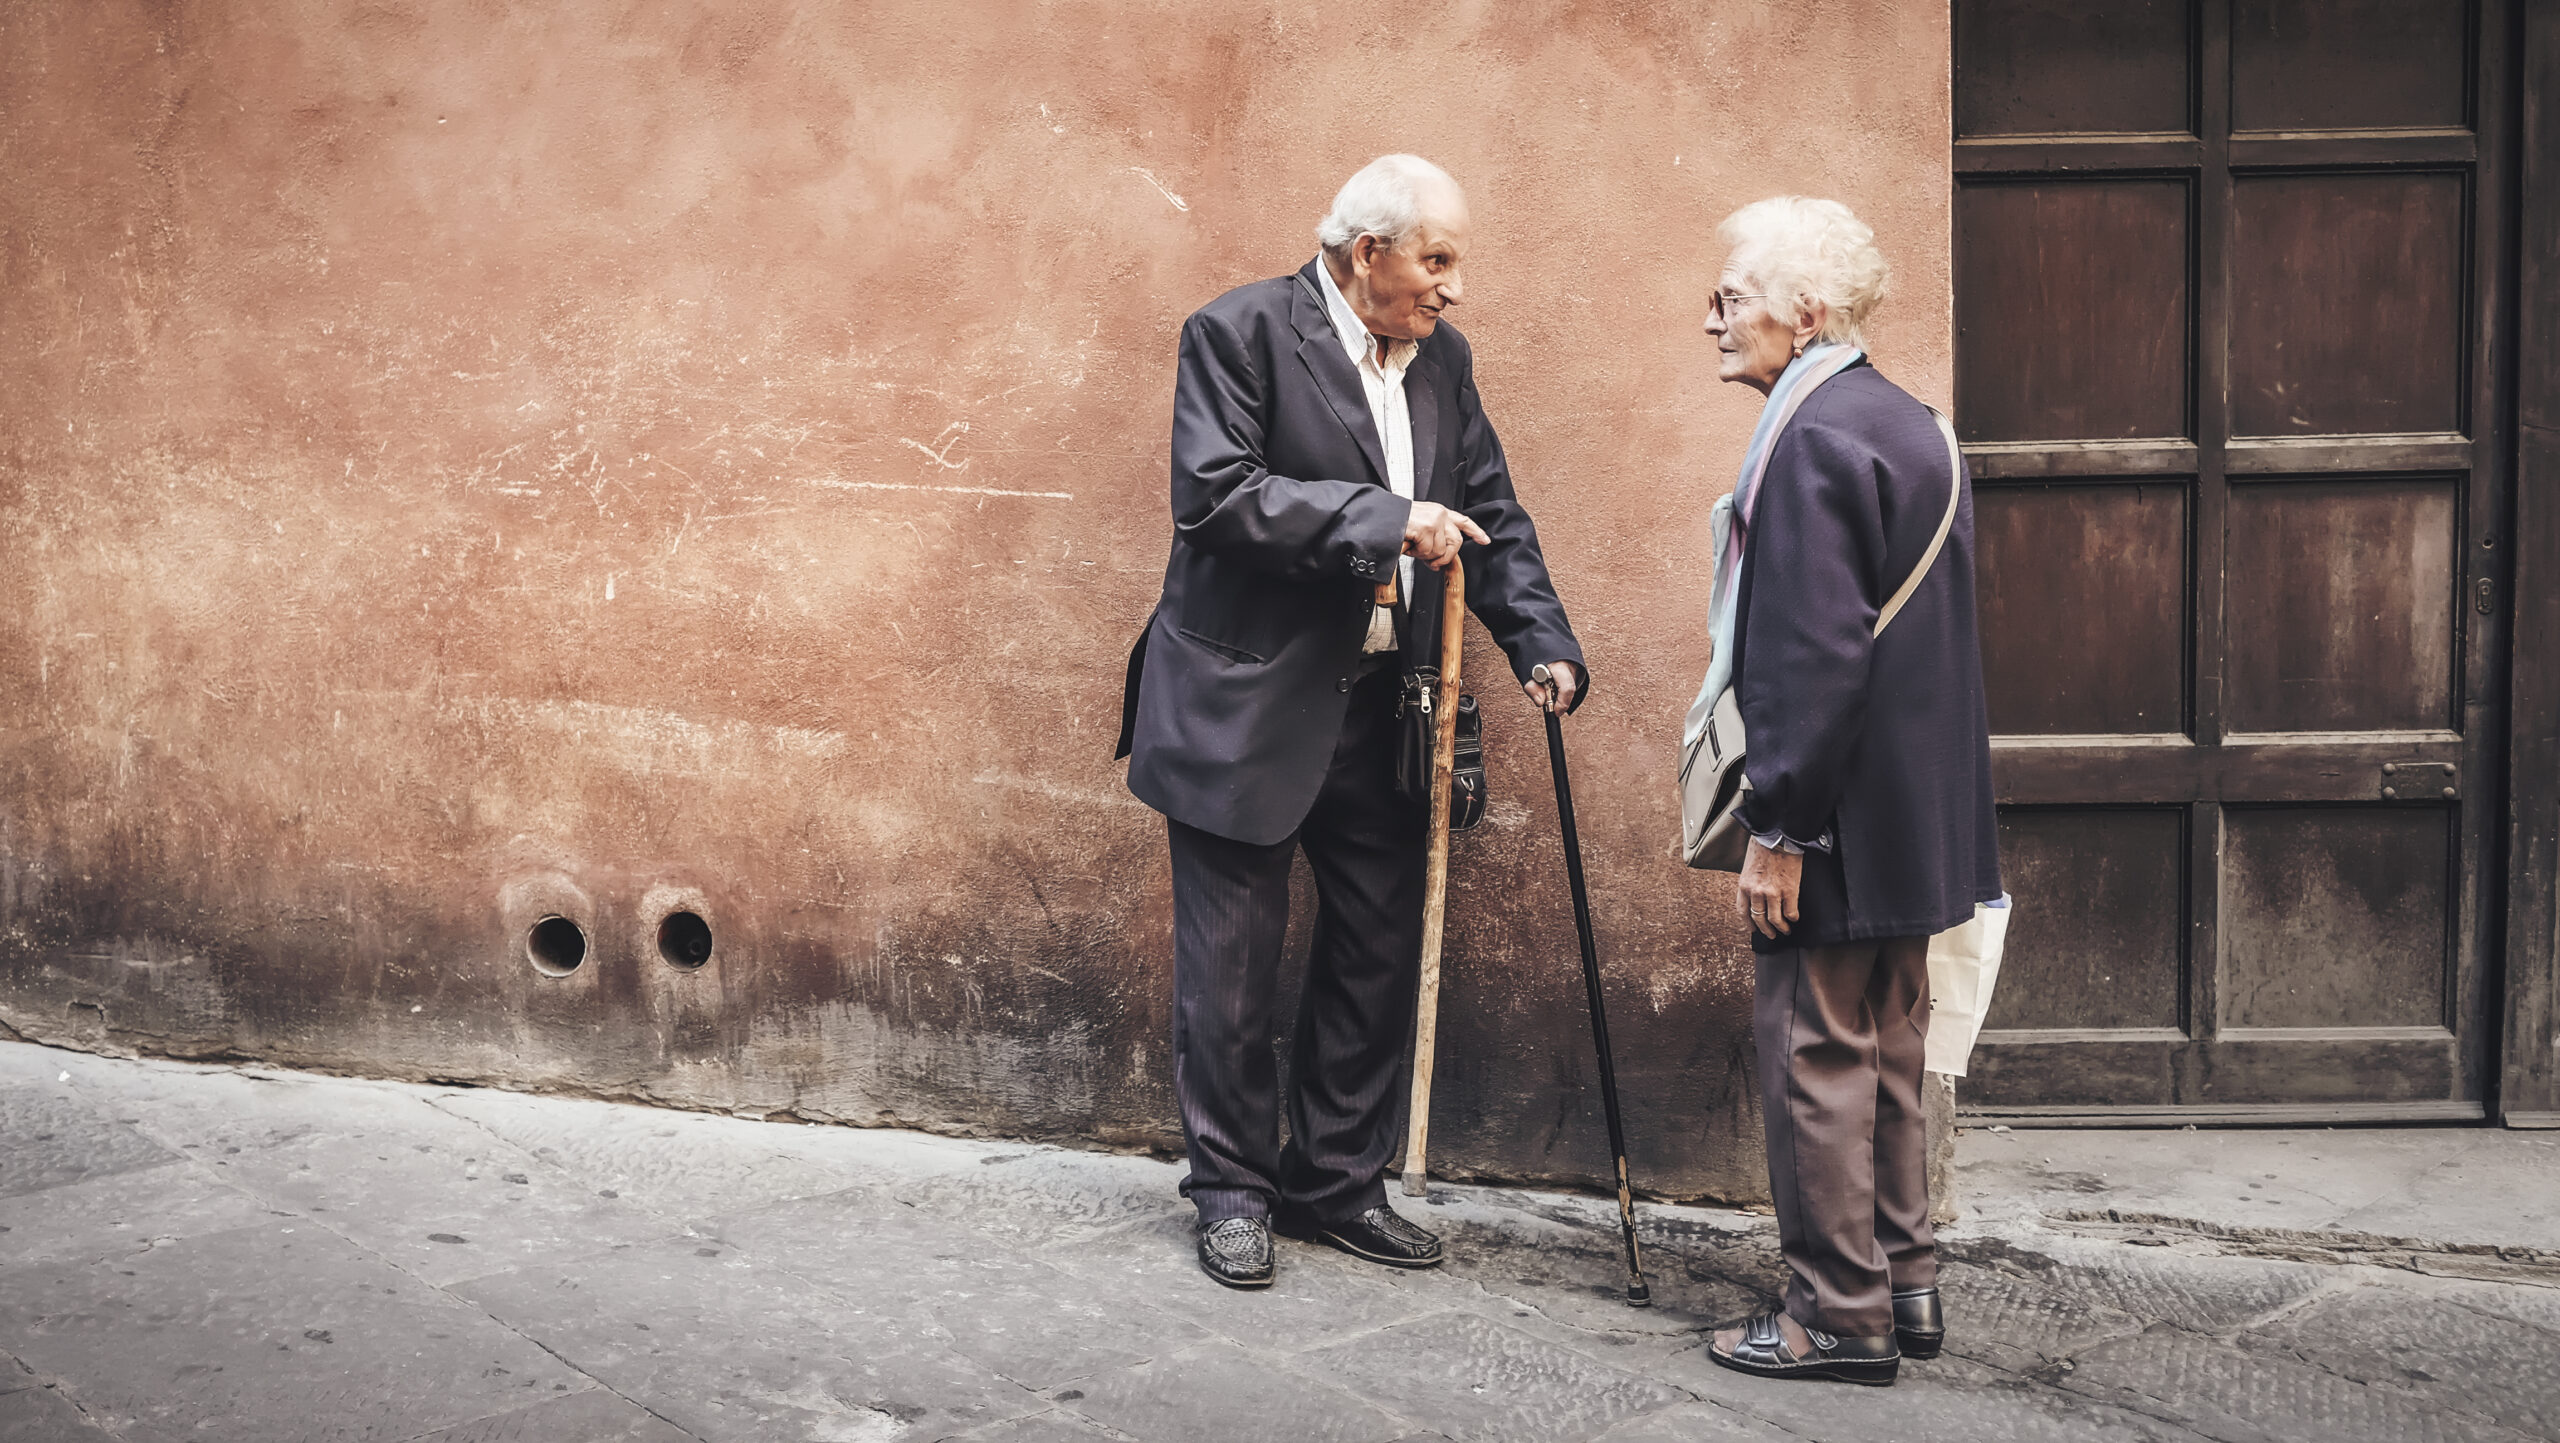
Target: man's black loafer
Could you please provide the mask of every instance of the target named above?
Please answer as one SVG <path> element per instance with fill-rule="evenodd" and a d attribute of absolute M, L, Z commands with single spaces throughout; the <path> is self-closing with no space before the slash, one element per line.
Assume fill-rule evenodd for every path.
<path fill-rule="evenodd" d="M 1220 1283 L 1233 1288 L 1247 1289 L 1269 1287 L 1274 1277 L 1273 1251 L 1267 1217 L 1233 1217 L 1201 1225 L 1198 1230 L 1198 1258 L 1203 1271 Z"/>
<path fill-rule="evenodd" d="M 1811 1328 L 1805 1329 L 1814 1351 L 1811 1357 L 1799 1357 L 1785 1340 L 1777 1313 L 1750 1318 L 1733 1353 L 1719 1352 L 1710 1336 L 1707 1350 L 1713 1363 L 1736 1371 L 1769 1377 L 1827 1379 L 1871 1386 L 1890 1386 L 1896 1381 L 1901 1354 L 1892 1335 L 1868 1338 L 1842 1337 Z"/>
<path fill-rule="evenodd" d="M 1436 1266 L 1445 1258 L 1439 1238 L 1406 1219 L 1383 1203 L 1345 1220 L 1326 1223 L 1298 1217 L 1291 1233 L 1319 1240 L 1360 1258 L 1392 1267 L 1418 1269 Z"/>
<path fill-rule="evenodd" d="M 1935 1287 L 1894 1291 L 1891 1298 L 1896 1337 L 1901 1352 L 1906 1357 L 1919 1360 L 1935 1359 L 1942 1351 L 1945 1328 L 1939 1292 Z"/>

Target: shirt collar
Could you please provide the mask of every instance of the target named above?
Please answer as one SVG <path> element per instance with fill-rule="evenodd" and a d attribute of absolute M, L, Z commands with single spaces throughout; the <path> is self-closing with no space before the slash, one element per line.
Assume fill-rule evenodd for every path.
<path fill-rule="evenodd" d="M 1320 254 L 1315 265 L 1324 296 L 1328 316 L 1355 369 L 1375 358 L 1374 339 L 1342 293 L 1331 275 L 1329 266 Z M 1408 340 L 1394 340 L 1389 344 L 1385 364 L 1379 369 L 1388 373 L 1401 373 L 1418 350 L 1418 343 Z"/>

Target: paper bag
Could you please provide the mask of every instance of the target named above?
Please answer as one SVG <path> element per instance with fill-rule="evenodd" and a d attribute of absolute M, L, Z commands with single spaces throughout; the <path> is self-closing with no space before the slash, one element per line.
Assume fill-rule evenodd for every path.
<path fill-rule="evenodd" d="M 1928 955 L 1931 1007 L 1926 1038 L 1926 1069 L 1953 1077 L 1965 1076 L 1969 1055 L 1989 1008 L 2000 967 L 2011 910 L 2011 897 L 2005 893 L 1994 902 L 1976 905 L 1973 918 L 1931 938 Z"/>

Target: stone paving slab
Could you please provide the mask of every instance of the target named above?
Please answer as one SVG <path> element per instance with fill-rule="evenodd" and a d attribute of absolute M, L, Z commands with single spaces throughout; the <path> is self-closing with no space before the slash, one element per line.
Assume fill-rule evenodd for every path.
<path fill-rule="evenodd" d="M 801 1443 L 835 1433 L 862 1442 L 940 1438 L 1041 1409 L 1042 1397 L 952 1351 L 948 1333 L 917 1324 L 900 1306 L 855 1302 L 799 1274 L 712 1239 L 687 1235 L 613 1249 L 564 1263 L 479 1277 L 453 1288 L 566 1363 L 708 1443 Z"/>
<path fill-rule="evenodd" d="M 0 1088 L 0 1136 L 9 1144 L 0 1150 L 0 1197 L 19 1196 L 70 1183 L 177 1162 L 177 1155 L 126 1124 L 103 1116 L 67 1090 L 35 1083 Z"/>
<path fill-rule="evenodd" d="M 1557 1443 L 1588 1438 L 1617 1421 L 1689 1400 L 1684 1392 L 1475 1314 L 1445 1313 L 1388 1328 L 1299 1355 L 1301 1367 L 1338 1382 L 1408 1418 L 1455 1436 L 1495 1443 Z"/>
<path fill-rule="evenodd" d="M 1600 1434 L 1595 1443 L 1800 1443 L 1801 1436 L 1750 1418 L 1724 1406 L 1705 1402 L 1683 1404 L 1646 1414 Z"/>
<path fill-rule="evenodd" d="M 526 1261 L 654 1238 L 669 1230 L 667 1223 L 429 1103 L 427 1090 L 372 1083 L 216 1071 L 172 1074 L 154 1070 L 118 1102 L 143 1133 L 274 1208 L 309 1214 L 427 1281 L 442 1285 Z"/>
<path fill-rule="evenodd" d="M 788 1144 L 799 1129 L 780 1125 L 748 1129 L 720 1116 L 582 1099 L 545 1098 L 485 1089 L 436 1093 L 429 1101 L 439 1111 L 465 1120 L 580 1182 L 591 1195 L 610 1193 L 665 1220 L 679 1221 L 716 1212 L 840 1190 L 861 1180 L 852 1171 L 831 1168 L 797 1154 Z"/>
<path fill-rule="evenodd" d="M 1034 1249 L 1063 1239 L 1164 1216 L 1183 1207 L 1176 1190 L 1185 1170 L 1180 1164 L 1149 1158 L 1045 1148 L 1004 1147 L 989 1150 L 979 1166 L 942 1172 L 893 1185 L 900 1200 L 956 1216 L 968 1216 L 981 1231 L 1012 1246 Z"/>
<path fill-rule="evenodd" d="M 1221 1340 L 1102 1375 L 1059 1395 L 1059 1401 L 1078 1413 L 1137 1440 L 1219 1437 L 1225 1443 L 1394 1443 L 1414 1431 L 1408 1423 L 1330 1383 L 1274 1363 L 1238 1345 Z"/>
<path fill-rule="evenodd" d="M 0 1271 L 0 1347 L 40 1378 L 59 1383 L 91 1418 L 133 1443 L 167 1440 L 393 1440 L 590 1385 L 530 1342 L 309 1222 L 278 1222 L 169 1242 L 110 1259 L 40 1262 Z"/>
<path fill-rule="evenodd" d="M 692 1436 L 665 1420 L 606 1390 L 592 1389 L 421 1434 L 403 1443 L 695 1443 Z"/>
<path fill-rule="evenodd" d="M 106 1443 L 113 1437 L 86 1418 L 77 1407 L 56 1389 L 36 1386 L 0 1392 L 0 1443 Z"/>
<path fill-rule="evenodd" d="M 962 1443 L 1119 1443 L 1126 1435 L 1106 1430 L 1061 1408 L 995 1425 L 991 1428 L 966 1435 Z"/>
<path fill-rule="evenodd" d="M 1940 1257 L 2006 1272 L 2089 1305 L 2160 1322 L 2195 1333 L 2219 1334 L 2273 1314 L 2328 1284 L 2336 1270 L 2316 1265 L 2253 1260 L 2246 1269 L 2233 1269 L 2228 1258 L 2054 1236 L 2039 1238 L 2025 1249 L 2003 1238 L 1959 1235 L 1941 1239 Z"/>
<path fill-rule="evenodd" d="M 2247 1350 L 2289 1357 L 2355 1382 L 2413 1394 L 2448 1389 L 2464 1406 L 2531 1437 L 2560 1438 L 2560 1333 L 2476 1310 L 2448 1298 L 2414 1297 L 2401 1289 L 2362 1287 L 2328 1296 L 2243 1337 Z"/>
<path fill-rule="evenodd" d="M 2521 1443 L 2526 1437 L 2473 1410 L 2479 1404 L 2451 1390 L 2429 1396 L 2372 1386 L 2314 1367 L 2163 1326 L 2092 1350 L 2060 1381 L 2062 1388 L 2133 1411 L 2172 1420 L 2227 1443 L 2328 1443 L 2341 1438 L 2391 1439 L 2403 1443 Z"/>
<path fill-rule="evenodd" d="M 716 1239 L 876 1309 L 896 1309 L 990 1371 L 1035 1390 L 1054 1389 L 1104 1370 L 1139 1362 L 1209 1339 L 1206 1329 L 1133 1296 L 1125 1279 L 1081 1277 L 990 1242 L 986 1235 L 931 1209 L 904 1204 L 867 1189 L 751 1210 L 708 1225 Z"/>
<path fill-rule="evenodd" d="M 175 1160 L 167 1165 L 113 1174 L 17 1196 L 0 1197 L 0 1267 L 49 1259 L 129 1252 L 154 1239 L 186 1237 L 262 1224 L 277 1215 L 268 1205 L 222 1182 L 207 1168 Z"/>
<path fill-rule="evenodd" d="M 1941 1269 L 1939 1283 L 1950 1329 L 1946 1347 L 1960 1356 L 2019 1375 L 2033 1374 L 2106 1341 L 2139 1333 L 2145 1325 L 2142 1318 L 2073 1293 L 1993 1268 L 1951 1264 Z"/>

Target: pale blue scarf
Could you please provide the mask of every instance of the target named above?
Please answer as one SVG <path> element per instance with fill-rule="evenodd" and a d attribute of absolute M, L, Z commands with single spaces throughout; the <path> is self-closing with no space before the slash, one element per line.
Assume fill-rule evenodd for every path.
<path fill-rule="evenodd" d="M 1693 746 L 1711 716 L 1716 699 L 1732 683 L 1738 586 L 1742 555 L 1769 455 L 1780 432 L 1805 397 L 1826 380 L 1860 359 L 1864 352 L 1841 343 L 1818 343 L 1793 360 L 1772 387 L 1746 450 L 1734 492 L 1716 501 L 1710 517 L 1714 560 L 1710 613 L 1713 652 L 1709 669 L 1684 724 L 1683 749 Z"/>

